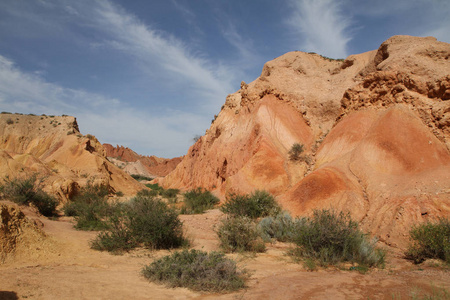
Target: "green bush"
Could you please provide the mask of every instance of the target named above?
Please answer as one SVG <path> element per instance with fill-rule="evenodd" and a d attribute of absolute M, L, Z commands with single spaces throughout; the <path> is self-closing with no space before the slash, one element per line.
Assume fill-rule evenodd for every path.
<path fill-rule="evenodd" d="M 216 231 L 220 242 L 220 247 L 227 252 L 241 252 L 245 251 L 258 252 L 265 252 L 265 246 L 257 230 L 255 222 L 250 218 L 246 216 L 231 216 L 233 217 L 228 217 L 222 220 Z"/>
<path fill-rule="evenodd" d="M 162 190 L 160 194 L 161 194 L 161 196 L 167 199 L 171 199 L 176 198 L 180 191 L 177 189 L 169 189 L 165 190 Z"/>
<path fill-rule="evenodd" d="M 420 263 L 429 258 L 434 258 L 443 260 L 447 263 L 450 263 L 450 223 L 449 219 L 441 218 L 435 223 L 426 223 L 413 227 L 410 232 L 410 236 L 411 242 L 406 253 L 406 257 L 416 263 Z"/>
<path fill-rule="evenodd" d="M 108 230 L 100 232 L 96 239 L 91 242 L 91 248 L 97 250 L 104 251 L 108 251 L 114 253 L 120 253 L 124 251 L 128 251 L 132 249 L 137 246 L 137 245 L 132 236 L 131 231 L 125 223 L 124 220 L 125 220 L 124 215 L 126 211 L 124 204 L 118 204 L 117 208 L 114 213 L 110 215 L 106 222 Z"/>
<path fill-rule="evenodd" d="M 106 186 L 89 182 L 88 184 L 80 189 L 73 199 L 65 204 L 63 208 L 65 215 L 70 216 L 74 216 L 76 223 L 75 228 L 82 230 L 102 230 L 107 228 L 108 226 L 105 221 L 106 217 L 110 215 L 115 209 L 114 205 L 109 204 L 107 200 L 108 193 L 108 189 Z"/>
<path fill-rule="evenodd" d="M 355 262 L 361 265 L 374 266 L 383 265 L 385 253 L 379 249 L 375 249 L 375 243 L 368 241 L 367 236 L 360 231 L 357 223 L 351 220 L 350 215 L 342 212 L 338 214 L 331 210 L 315 210 L 312 217 L 304 220 L 302 225 L 297 229 L 294 241 L 299 247 L 296 252 L 304 257 L 316 260 L 322 265 L 334 264 L 346 261 L 351 262 Z"/>
<path fill-rule="evenodd" d="M 160 194 L 158 190 L 150 190 L 144 189 L 137 192 L 136 197 L 154 197 Z"/>
<path fill-rule="evenodd" d="M 264 218 L 258 223 L 257 227 L 260 234 L 264 241 L 269 242 L 276 240 L 282 242 L 292 242 L 296 234 L 296 232 L 304 223 L 305 219 L 293 219 L 288 212 L 283 212 L 275 216 L 269 216 Z"/>
<path fill-rule="evenodd" d="M 167 204 L 157 199 L 149 197 L 137 197 L 131 200 L 128 213 L 129 227 L 132 233 L 134 239 L 136 239 L 138 243 L 142 243 L 146 247 L 158 249 L 164 249 L 177 248 L 187 243 L 183 236 L 182 223 L 179 219 L 176 211 L 168 207 Z"/>
<path fill-rule="evenodd" d="M 301 155 L 304 151 L 304 145 L 298 143 L 294 143 L 288 153 L 289 157 L 290 160 L 295 161 L 301 160 Z"/>
<path fill-rule="evenodd" d="M 184 194 L 184 205 L 181 210 L 181 214 L 200 214 L 213 207 L 221 201 L 209 191 L 205 190 L 201 188 L 198 188 L 193 190 L 189 191 Z"/>
<path fill-rule="evenodd" d="M 131 177 L 138 181 L 150 181 L 154 179 L 155 178 L 151 178 L 143 175 L 135 174 L 131 174 Z"/>
<path fill-rule="evenodd" d="M 260 191 L 258 190 L 249 195 L 241 195 L 233 194 L 229 196 L 227 200 L 221 208 L 221 211 L 227 214 L 237 216 L 246 216 L 255 219 L 261 217 L 265 217 L 271 215 L 273 216 L 279 214 L 281 210 L 274 197 L 269 193 L 265 191 Z"/>
<path fill-rule="evenodd" d="M 183 250 L 164 257 L 154 262 L 147 266 L 142 270 L 142 274 L 149 280 L 165 284 L 171 287 L 184 287 L 198 291 L 207 291 L 216 292 L 237 290 L 244 287 L 245 283 L 246 275 L 245 271 L 239 271 L 234 261 L 226 258 L 223 253 L 214 252 L 208 253 L 198 250 Z"/>
<path fill-rule="evenodd" d="M 151 189 L 159 192 L 160 191 L 165 190 L 157 183 L 153 184 L 146 184 L 145 186 Z"/>
<path fill-rule="evenodd" d="M 6 177 L 3 184 L 0 185 L 0 191 L 4 198 L 5 198 L 21 205 L 26 205 L 31 204 L 35 206 L 41 214 L 48 217 L 56 215 L 56 209 L 57 203 L 56 199 L 42 190 L 41 182 L 37 180 L 37 175 L 33 175 L 25 178 L 12 178 Z"/>
<path fill-rule="evenodd" d="M 158 199 L 147 196 L 137 196 L 128 203 L 120 205 L 120 209 L 116 211 L 107 219 L 108 229 L 100 233 L 95 240 L 91 242 L 91 247 L 97 250 L 115 252 L 120 252 L 127 251 L 138 246 L 143 246 L 154 249 L 166 249 L 175 248 L 186 245 L 189 242 L 183 237 L 182 224 L 175 210 L 168 207 L 167 204 Z"/>

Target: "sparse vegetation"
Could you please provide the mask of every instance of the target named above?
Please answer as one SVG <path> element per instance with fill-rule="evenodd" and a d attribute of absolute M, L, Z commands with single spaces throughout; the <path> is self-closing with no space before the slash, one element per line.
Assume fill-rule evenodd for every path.
<path fill-rule="evenodd" d="M 184 205 L 181 210 L 181 214 L 199 214 L 204 212 L 209 209 L 213 208 L 213 207 L 221 201 L 209 191 L 201 188 L 197 188 L 187 192 L 184 195 Z"/>
<path fill-rule="evenodd" d="M 164 189 L 162 187 L 157 184 L 159 183 L 154 183 L 156 184 L 146 184 L 145 186 L 151 189 L 159 192 L 160 191 Z"/>
<path fill-rule="evenodd" d="M 192 290 L 216 292 L 237 290 L 245 286 L 246 272 L 238 270 L 235 261 L 226 258 L 223 253 L 213 252 L 209 253 L 198 250 L 183 250 L 164 257 L 155 261 L 148 266 L 144 267 L 142 274 L 149 280 L 165 284 L 170 287 L 185 287 Z"/>
<path fill-rule="evenodd" d="M 286 212 L 282 212 L 274 216 L 269 216 L 264 218 L 259 222 L 257 227 L 259 232 L 261 236 L 265 242 L 270 242 L 276 240 L 282 242 L 292 242 L 296 234 L 296 231 L 300 229 L 306 219 L 296 219 L 292 218 L 290 214 Z"/>
<path fill-rule="evenodd" d="M 82 230 L 101 230 L 107 228 L 108 226 L 105 222 L 105 218 L 114 211 L 115 207 L 107 202 L 108 189 L 105 185 L 94 184 L 90 182 L 87 185 L 80 189 L 74 198 L 69 202 L 64 205 L 63 210 L 66 216 L 74 216 L 76 223 L 75 228 Z"/>
<path fill-rule="evenodd" d="M 158 190 L 150 190 L 144 189 L 140 191 L 135 195 L 138 196 L 146 196 L 153 197 L 158 196 L 160 191 Z"/>
<path fill-rule="evenodd" d="M 146 195 L 153 196 L 161 195 L 164 198 L 168 199 L 173 202 L 177 202 L 175 200 L 177 196 L 180 192 L 178 189 L 165 189 L 160 186 L 156 183 L 154 184 L 146 184 L 146 188 L 147 187 L 151 189 L 151 191 L 145 190 L 146 191 L 143 190 L 139 193 L 145 193 Z"/>
<path fill-rule="evenodd" d="M 265 245 L 258 232 L 255 222 L 247 216 L 229 216 L 222 220 L 217 229 L 216 232 L 219 238 L 221 248 L 226 252 L 241 252 L 245 251 L 258 252 L 265 252 Z"/>
<path fill-rule="evenodd" d="M 171 200 L 176 198 L 180 191 L 177 189 L 163 189 L 160 193 L 160 195 L 164 198 Z"/>
<path fill-rule="evenodd" d="M 9 117 L 6 121 L 6 124 L 10 125 L 14 123 L 14 121 L 10 118 Z"/>
<path fill-rule="evenodd" d="M 420 289 L 421 288 L 416 288 L 412 290 L 410 295 L 412 300 L 449 300 L 450 298 L 450 293 L 447 289 L 443 288 L 436 287 L 432 285 L 432 289 L 431 293 L 426 292 Z"/>
<path fill-rule="evenodd" d="M 107 220 L 108 228 L 99 234 L 95 240 L 91 242 L 91 247 L 97 250 L 115 252 L 120 252 L 127 251 L 138 246 L 143 246 L 154 249 L 165 249 L 176 248 L 187 244 L 187 240 L 183 237 L 182 224 L 175 210 L 168 207 L 167 204 L 151 196 L 142 195 L 138 195 L 128 203 L 120 205 L 119 209 L 109 216 Z"/>
<path fill-rule="evenodd" d="M 296 162 L 304 162 L 309 166 L 313 165 L 313 160 L 310 155 L 305 155 L 303 154 L 305 150 L 303 145 L 298 143 L 294 143 L 288 153 L 289 157 L 289 160 Z"/>
<path fill-rule="evenodd" d="M 450 265 L 450 220 L 446 218 L 442 218 L 434 223 L 429 222 L 413 227 L 410 232 L 411 243 L 406 253 L 407 258 L 414 261 L 415 264 L 420 263 L 429 258 L 441 259 Z"/>
<path fill-rule="evenodd" d="M 242 195 L 234 194 L 230 195 L 225 203 L 221 206 L 221 211 L 227 214 L 235 216 L 246 216 L 250 218 L 255 219 L 261 217 L 265 217 L 270 215 L 274 216 L 280 213 L 281 209 L 271 194 L 265 191 L 260 191 L 258 190 L 249 195 Z"/>
<path fill-rule="evenodd" d="M 298 143 L 294 143 L 288 153 L 290 161 L 297 161 L 301 160 L 301 155 L 304 151 L 304 145 Z"/>
<path fill-rule="evenodd" d="M 196 142 L 200 139 L 201 139 L 201 135 L 196 135 L 193 137 L 193 141 Z"/>
<path fill-rule="evenodd" d="M 342 58 L 336 59 L 328 57 L 318 54 L 315 52 L 308 52 L 308 54 L 318 55 L 324 59 L 331 61 L 338 61 L 343 62 L 345 59 Z"/>
<path fill-rule="evenodd" d="M 131 177 L 138 181 L 150 181 L 154 179 L 155 178 L 148 177 L 143 175 L 135 174 L 131 174 Z"/>
<path fill-rule="evenodd" d="M 303 221 L 301 226 L 296 230 L 296 234 L 293 240 L 298 246 L 294 253 L 308 259 L 313 259 L 323 266 L 340 263 L 345 261 L 357 263 L 364 266 L 383 266 L 385 254 L 381 249 L 376 249 L 374 241 L 369 241 L 367 236 L 361 232 L 356 222 L 352 221 L 349 214 L 337 213 L 332 210 L 316 210 L 313 214 L 312 218 L 308 218 Z"/>
<path fill-rule="evenodd" d="M 10 200 L 21 205 L 27 205 L 31 204 L 36 207 L 41 214 L 48 217 L 56 215 L 56 210 L 57 202 L 55 198 L 43 191 L 41 185 L 42 181 L 37 179 L 37 175 L 33 175 L 28 177 L 22 178 L 17 177 L 13 178 L 6 177 L 3 184 L 0 185 L 0 192 L 5 199 Z"/>

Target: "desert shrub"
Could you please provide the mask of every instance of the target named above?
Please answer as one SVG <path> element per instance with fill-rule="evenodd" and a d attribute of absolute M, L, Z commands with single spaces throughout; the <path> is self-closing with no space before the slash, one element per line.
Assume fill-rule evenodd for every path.
<path fill-rule="evenodd" d="M 157 190 L 150 190 L 144 189 L 137 192 L 136 197 L 153 197 L 159 195 L 159 191 Z"/>
<path fill-rule="evenodd" d="M 428 222 L 416 226 L 411 229 L 410 234 L 411 242 L 406 253 L 406 257 L 416 263 L 420 263 L 429 258 L 434 258 L 443 260 L 447 263 L 450 263 L 450 219 L 442 218 L 435 223 Z"/>
<path fill-rule="evenodd" d="M 138 246 L 143 246 L 154 249 L 165 249 L 176 248 L 187 244 L 187 240 L 183 237 L 182 224 L 175 210 L 168 207 L 167 204 L 158 199 L 148 196 L 137 196 L 128 203 L 121 205 L 120 210 L 110 215 L 107 220 L 108 228 L 99 234 L 95 240 L 91 242 L 91 247 L 98 250 L 114 252 L 118 252 L 127 251 Z"/>
<path fill-rule="evenodd" d="M 10 125 L 14 123 L 14 121 L 10 118 L 9 117 L 6 121 L 7 124 Z"/>
<path fill-rule="evenodd" d="M 221 201 L 209 191 L 205 190 L 201 188 L 197 188 L 187 192 L 184 195 L 184 205 L 181 210 L 181 214 L 198 214 L 202 213 L 207 210 L 212 208 Z"/>
<path fill-rule="evenodd" d="M 227 214 L 237 216 L 246 216 L 255 219 L 261 217 L 265 217 L 271 215 L 276 215 L 281 212 L 281 209 L 271 194 L 265 191 L 260 191 L 258 190 L 249 195 L 241 195 L 233 194 L 229 196 L 227 200 L 221 208 L 221 211 Z"/>
<path fill-rule="evenodd" d="M 138 181 L 150 181 L 154 179 L 155 178 L 151 178 L 143 175 L 135 174 L 131 174 L 131 177 Z"/>
<path fill-rule="evenodd" d="M 25 178 L 12 178 L 6 177 L 3 184 L 0 185 L 0 191 L 3 197 L 21 205 L 27 205 L 31 204 L 35 206 L 41 214 L 47 217 L 56 215 L 57 200 L 52 196 L 43 191 L 41 185 L 41 181 L 37 179 L 36 174 Z"/>
<path fill-rule="evenodd" d="M 312 218 L 305 219 L 301 226 L 296 230 L 294 241 L 299 247 L 296 253 L 304 257 L 316 260 L 322 265 L 334 264 L 345 261 L 358 263 L 358 264 L 370 266 L 383 265 L 385 253 L 379 249 L 375 249 L 374 241 L 369 241 L 367 236 L 361 232 L 356 222 L 352 221 L 349 214 L 337 213 L 332 210 L 316 210 L 313 214 Z"/>
<path fill-rule="evenodd" d="M 269 216 L 264 218 L 258 223 L 257 228 L 261 236 L 265 242 L 271 242 L 272 240 L 276 240 L 282 242 L 292 242 L 296 234 L 296 231 L 299 230 L 305 221 L 305 219 L 296 219 L 292 218 L 288 212 L 283 212 L 273 216 Z"/>
<path fill-rule="evenodd" d="M 122 207 L 115 210 L 113 214 L 110 215 L 107 221 L 107 226 L 108 230 L 100 232 L 98 236 L 91 243 L 91 248 L 97 250 L 104 251 L 108 251 L 114 253 L 119 253 L 130 250 L 137 246 L 136 241 L 132 238 L 132 234 L 125 221 L 126 220 L 125 215 L 126 211 L 125 204 L 122 204 Z"/>
<path fill-rule="evenodd" d="M 207 291 L 216 292 L 237 290 L 244 287 L 247 275 L 245 271 L 238 270 L 235 261 L 226 258 L 224 254 L 216 252 L 209 253 L 198 250 L 183 250 L 164 257 L 155 261 L 148 266 L 144 267 L 142 274 L 149 280 L 165 284 L 171 287 L 184 287 L 198 291 Z"/>
<path fill-rule="evenodd" d="M 71 201 L 67 202 L 62 208 L 66 216 L 74 216 L 76 223 L 75 228 L 82 230 L 102 230 L 107 228 L 108 226 L 105 221 L 106 217 L 114 211 L 115 207 L 107 202 L 108 189 L 106 186 L 98 184 L 93 184 L 89 181 L 88 184 L 80 189 Z"/>
<path fill-rule="evenodd" d="M 164 189 L 160 186 L 158 185 L 160 184 L 156 183 L 154 184 L 146 184 L 145 186 L 153 190 L 158 191 L 158 192 L 163 190 Z"/>
<path fill-rule="evenodd" d="M 298 143 L 294 143 L 288 153 L 289 157 L 289 159 L 293 161 L 297 161 L 301 159 L 301 155 L 304 151 L 304 145 Z"/>
<path fill-rule="evenodd" d="M 223 219 L 216 230 L 220 243 L 220 247 L 227 252 L 241 252 L 245 251 L 258 252 L 265 252 L 265 247 L 264 243 L 260 237 L 254 221 L 250 218 L 246 216 L 231 216 Z"/>
<path fill-rule="evenodd" d="M 169 199 L 176 198 L 176 197 L 179 193 L 180 192 L 179 189 L 165 189 L 167 190 L 162 190 L 160 194 L 161 194 L 161 196 L 167 199 Z"/>
<path fill-rule="evenodd" d="M 142 243 L 146 247 L 158 249 L 167 249 L 179 247 L 185 244 L 187 240 L 183 237 L 182 222 L 179 220 L 177 212 L 173 209 L 168 207 L 167 204 L 157 199 L 150 197 L 135 197 L 129 204 L 129 210 L 128 215 L 129 223 L 129 227 L 132 233 L 134 239 L 136 239 L 138 243 Z"/>

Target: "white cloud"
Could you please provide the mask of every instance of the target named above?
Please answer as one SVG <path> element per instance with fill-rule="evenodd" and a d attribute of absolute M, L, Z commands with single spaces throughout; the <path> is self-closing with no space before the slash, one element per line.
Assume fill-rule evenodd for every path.
<path fill-rule="evenodd" d="M 89 133 L 97 136 L 102 143 L 107 142 L 117 144 L 133 145 L 133 149 L 143 154 L 152 154 L 165 157 L 171 157 L 184 155 L 187 149 L 192 143 L 191 138 L 192 132 L 202 133 L 204 129 L 201 118 L 194 114 L 172 110 L 164 113 L 154 114 L 150 112 L 142 112 L 128 106 L 117 99 L 105 97 L 101 95 L 80 90 L 64 88 L 56 84 L 46 82 L 40 76 L 22 71 L 15 66 L 14 62 L 0 54 L 0 110 L 3 111 L 40 114 L 66 114 L 76 116 L 83 134 Z"/>
<path fill-rule="evenodd" d="M 206 100 L 202 105 L 210 106 L 209 112 L 223 102 L 227 94 L 234 91 L 231 83 L 233 74 L 221 66 L 198 55 L 194 55 L 192 50 L 184 43 L 175 37 L 152 28 L 143 23 L 136 17 L 108 1 L 95 2 L 95 8 L 87 7 L 91 12 L 87 15 L 91 26 L 106 35 L 103 41 L 99 41 L 96 46 L 104 46 L 118 50 L 127 55 L 132 56 L 142 69 L 147 70 L 149 74 L 158 74 L 163 77 L 167 76 L 181 85 L 188 85 L 197 96 Z"/>
<path fill-rule="evenodd" d="M 35 110 L 40 113 L 47 113 L 50 111 L 42 111 L 42 106 L 54 112 L 63 113 L 67 110 L 73 110 L 82 105 L 88 108 L 93 108 L 108 105 L 119 105 L 118 99 L 108 98 L 101 95 L 79 90 L 64 88 L 58 85 L 46 82 L 40 75 L 34 72 L 30 73 L 23 72 L 15 66 L 13 62 L 0 54 L 0 90 L 3 96 L 10 100 L 12 105 L 25 108 L 29 111 Z"/>
<path fill-rule="evenodd" d="M 239 59 L 241 67 L 252 67 L 256 62 L 260 62 L 260 58 L 257 52 L 254 47 L 251 39 L 245 38 L 240 34 L 236 28 L 236 25 L 232 21 L 228 21 L 226 27 L 222 31 L 223 37 L 237 50 L 239 55 Z M 229 20 L 230 16 L 227 18 Z"/>
<path fill-rule="evenodd" d="M 348 31 L 351 21 L 349 17 L 344 15 L 341 8 L 341 1 L 335 0 L 292 0 L 293 11 L 288 23 L 298 36 L 298 41 L 297 46 L 303 51 L 312 51 L 322 55 L 328 56 L 334 58 L 344 58 L 348 55 L 347 50 L 347 45 L 351 39 Z"/>

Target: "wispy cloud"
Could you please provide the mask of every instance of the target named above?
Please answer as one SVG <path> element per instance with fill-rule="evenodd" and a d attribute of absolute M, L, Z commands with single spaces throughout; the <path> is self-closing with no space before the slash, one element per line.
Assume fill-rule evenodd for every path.
<path fill-rule="evenodd" d="M 135 102 L 131 97 L 122 99 L 110 96 L 106 86 L 93 92 L 79 88 L 69 88 L 63 83 L 50 82 L 47 74 L 19 68 L 14 61 L 0 54 L 0 107 L 2 111 L 42 114 L 68 114 L 77 117 L 82 132 L 96 135 L 103 142 L 122 144 L 133 147 L 139 153 L 171 157 L 185 154 L 192 141 L 194 135 L 203 133 L 212 117 L 224 102 L 227 94 L 234 91 L 232 83 L 235 77 L 235 72 L 217 60 L 213 60 L 187 42 L 147 24 L 112 1 L 95 1 L 81 0 L 76 2 L 63 0 L 49 2 L 42 0 L 24 8 L 17 4 L 11 5 L 1 4 L 13 19 L 22 21 L 26 18 L 28 28 L 35 27 L 44 35 L 54 32 L 50 28 L 59 28 L 58 32 L 64 32 L 66 45 L 76 45 L 80 51 L 86 50 L 86 54 L 106 55 L 129 62 L 132 74 L 155 89 L 156 97 L 148 96 L 148 110 L 142 110 L 144 104 Z M 189 112 L 168 108 L 166 103 L 169 97 L 180 97 L 175 102 L 189 108 Z M 121 84 L 117 80 L 110 84 Z M 73 82 L 74 86 L 83 86 Z M 95 55 L 88 58 L 95 59 Z M 88 77 L 93 74 L 84 74 Z"/>
<path fill-rule="evenodd" d="M 142 112 L 130 107 L 114 98 L 109 98 L 102 95 L 74 89 L 65 88 L 46 81 L 33 73 L 28 73 L 17 68 L 12 60 L 0 55 L 0 106 L 3 111 L 42 114 L 71 114 L 78 118 L 80 127 L 83 133 L 90 133 L 96 135 L 101 141 L 116 144 L 134 145 L 134 150 L 144 154 L 154 154 L 166 157 L 171 157 L 183 155 L 192 142 L 193 132 L 202 133 L 203 125 L 196 114 L 173 110 L 158 114 L 153 114 L 149 112 Z"/>
<path fill-rule="evenodd" d="M 247 62 L 242 66 L 252 67 L 260 58 L 254 46 L 252 41 L 247 37 L 243 37 L 238 31 L 235 24 L 230 21 L 228 21 L 222 30 L 222 34 L 225 39 L 237 50 L 240 62 Z M 230 20 L 228 17 L 227 20 Z"/>
<path fill-rule="evenodd" d="M 192 92 L 206 100 L 205 106 L 209 100 L 214 102 L 216 109 L 218 103 L 223 101 L 227 94 L 232 91 L 231 81 L 233 75 L 219 65 L 202 57 L 182 41 L 169 34 L 150 27 L 142 22 L 135 16 L 125 11 L 120 7 L 108 1 L 97 2 L 89 18 L 92 27 L 106 35 L 100 45 L 113 48 L 135 59 L 142 68 L 147 68 L 153 75 L 157 69 L 162 77 L 165 73 L 172 80 L 177 80 L 182 85 L 187 83 L 192 88 Z"/>
<path fill-rule="evenodd" d="M 291 27 L 298 36 L 298 41 L 297 46 L 299 50 L 316 52 L 320 54 L 334 58 L 345 58 L 348 54 L 347 49 L 347 45 L 351 39 L 348 29 L 351 23 L 351 19 L 343 13 L 341 8 L 342 4 L 340 0 L 292 0 L 291 2 L 293 9 L 292 14 L 288 22 Z"/>
<path fill-rule="evenodd" d="M 107 98 L 101 95 L 79 90 L 64 88 L 58 85 L 46 82 L 39 74 L 22 72 L 19 68 L 17 68 L 12 60 L 0 55 L 0 92 L 3 100 L 9 100 L 1 102 L 2 107 L 19 108 L 24 108 L 28 111 L 35 111 L 38 113 L 50 113 L 48 112 L 63 113 L 74 110 L 81 105 L 89 109 L 109 105 L 113 106 L 119 104 L 119 99 Z"/>

